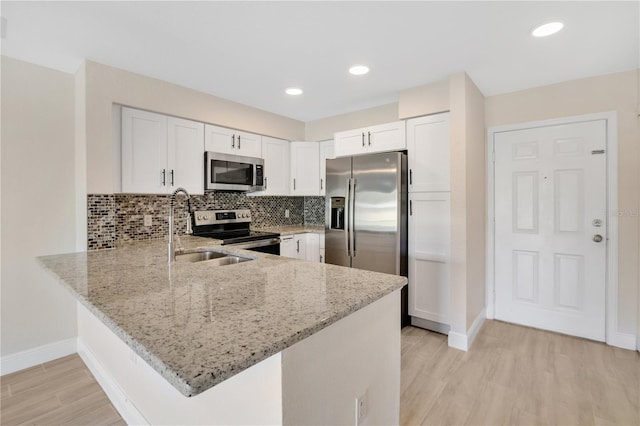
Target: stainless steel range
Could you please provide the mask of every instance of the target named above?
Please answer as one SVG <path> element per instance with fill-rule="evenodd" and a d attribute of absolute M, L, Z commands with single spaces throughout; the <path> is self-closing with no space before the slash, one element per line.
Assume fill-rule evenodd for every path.
<path fill-rule="evenodd" d="M 193 214 L 193 236 L 213 238 L 223 240 L 222 245 L 231 246 L 242 249 L 250 250 L 280 255 L 280 235 L 276 233 L 250 230 L 251 220 L 251 214 L 250 210 L 212 210 L 210 211 L 195 211 Z"/>

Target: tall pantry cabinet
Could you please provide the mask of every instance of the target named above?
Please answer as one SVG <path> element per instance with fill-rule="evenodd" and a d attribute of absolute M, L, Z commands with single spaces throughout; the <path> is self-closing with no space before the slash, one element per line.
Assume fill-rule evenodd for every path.
<path fill-rule="evenodd" d="M 407 120 L 406 128 L 409 174 L 409 313 L 413 325 L 444 333 L 448 332 L 450 301 L 449 271 L 450 263 L 450 137 L 450 125 L 449 112 Z"/>

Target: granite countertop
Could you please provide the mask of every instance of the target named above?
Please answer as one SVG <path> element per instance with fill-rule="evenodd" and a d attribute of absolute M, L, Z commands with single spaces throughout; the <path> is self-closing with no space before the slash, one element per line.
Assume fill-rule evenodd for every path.
<path fill-rule="evenodd" d="M 285 226 L 269 227 L 257 228 L 254 230 L 272 232 L 277 233 L 281 235 L 289 235 L 305 233 L 317 233 L 324 234 L 325 230 L 324 225 L 295 225 L 291 226 Z"/>
<path fill-rule="evenodd" d="M 182 236 L 181 243 L 184 249 L 213 246 L 218 250 L 252 257 L 256 260 L 225 266 L 216 266 L 205 262 L 168 264 L 166 260 L 166 242 L 162 240 L 129 243 L 114 249 L 39 257 L 39 262 L 71 291 L 74 296 L 160 374 L 185 396 L 196 395 L 303 339 L 403 286 L 407 278 L 390 275 L 217 246 L 209 239 Z"/>

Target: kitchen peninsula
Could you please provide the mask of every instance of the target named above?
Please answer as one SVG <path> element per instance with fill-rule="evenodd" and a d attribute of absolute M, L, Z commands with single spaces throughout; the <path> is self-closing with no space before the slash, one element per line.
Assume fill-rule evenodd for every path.
<path fill-rule="evenodd" d="M 41 257 L 39 262 L 65 285 L 78 300 L 78 351 L 103 385 L 105 378 L 115 390 L 108 393 L 128 421 L 155 424 L 295 424 L 398 423 L 400 378 L 400 315 L 399 290 L 406 282 L 406 278 L 240 250 L 217 249 L 253 258 L 250 262 L 221 266 L 206 262 L 167 264 L 166 245 L 163 239 L 125 244 L 115 249 Z M 182 248 L 212 247 L 212 240 L 182 236 Z M 357 421 L 356 398 L 364 402 L 366 406 Z"/>

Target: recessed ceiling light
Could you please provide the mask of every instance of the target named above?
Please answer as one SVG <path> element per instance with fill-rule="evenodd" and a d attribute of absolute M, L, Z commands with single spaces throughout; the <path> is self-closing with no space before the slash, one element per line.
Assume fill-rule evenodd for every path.
<path fill-rule="evenodd" d="M 286 94 L 295 96 L 300 95 L 303 93 L 303 90 L 299 88 L 294 87 L 290 87 L 285 90 Z"/>
<path fill-rule="evenodd" d="M 352 66 L 349 70 L 350 73 L 354 75 L 363 75 L 368 73 L 369 72 L 369 68 L 367 66 L 363 65 L 354 65 L 356 66 Z"/>
<path fill-rule="evenodd" d="M 532 36 L 537 37 L 543 37 L 551 35 L 558 32 L 563 28 L 564 24 L 561 22 L 549 22 L 536 27 L 531 32 Z"/>

